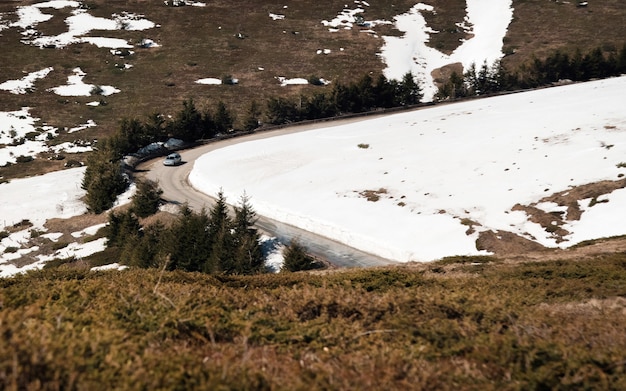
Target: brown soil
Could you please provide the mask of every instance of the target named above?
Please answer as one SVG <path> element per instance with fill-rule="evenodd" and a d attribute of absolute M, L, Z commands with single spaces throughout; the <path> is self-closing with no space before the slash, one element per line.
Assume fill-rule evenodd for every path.
<path fill-rule="evenodd" d="M 626 236 L 593 240 L 564 250 L 547 248 L 533 241 L 509 232 L 500 231 L 496 232 L 488 231 L 480 234 L 477 243 L 477 249 L 491 251 L 496 257 L 508 260 L 525 260 L 572 259 L 626 251 Z M 564 236 L 570 233 L 561 226 L 570 221 L 580 220 L 582 212 L 577 201 L 587 199 L 591 199 L 597 203 L 597 198 L 620 188 L 626 188 L 626 178 L 615 181 L 602 181 L 575 187 L 543 198 L 536 203 L 529 205 L 516 204 L 512 209 L 526 212 L 530 221 L 539 224 L 554 236 L 557 242 L 565 241 Z M 567 213 L 554 212 L 548 213 L 535 206 L 543 202 L 551 202 L 567 207 Z"/>

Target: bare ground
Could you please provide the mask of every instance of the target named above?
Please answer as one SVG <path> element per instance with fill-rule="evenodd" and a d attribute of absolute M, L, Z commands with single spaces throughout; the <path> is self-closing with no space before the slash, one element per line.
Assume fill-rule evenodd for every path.
<path fill-rule="evenodd" d="M 500 231 L 496 232 L 488 231 L 480 234 L 476 247 L 492 252 L 496 257 L 507 260 L 538 261 L 553 259 L 573 259 L 591 257 L 606 254 L 626 251 L 626 236 L 593 240 L 564 249 L 547 248 L 533 241 L 512 233 Z M 580 200 L 591 199 L 591 204 L 605 201 L 598 201 L 598 197 L 626 187 L 626 178 L 615 181 L 602 181 L 575 187 L 543 198 L 537 202 L 529 205 L 516 205 L 511 209 L 524 211 L 529 216 L 529 220 L 539 224 L 554 236 L 557 242 L 567 241 L 564 237 L 570 233 L 562 226 L 569 221 L 580 220 L 583 212 L 578 204 Z M 552 202 L 568 208 L 565 213 L 543 211 L 535 206 L 544 202 Z"/>

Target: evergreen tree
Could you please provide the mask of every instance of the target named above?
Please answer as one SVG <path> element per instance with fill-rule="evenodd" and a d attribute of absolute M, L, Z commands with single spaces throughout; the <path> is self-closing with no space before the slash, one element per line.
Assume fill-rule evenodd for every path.
<path fill-rule="evenodd" d="M 109 215 L 107 230 L 107 246 L 112 247 L 124 247 L 129 238 L 136 237 L 138 236 L 141 229 L 139 222 L 135 215 L 130 210 L 122 213 L 116 213 L 114 212 Z"/>
<path fill-rule="evenodd" d="M 299 120 L 299 110 L 295 102 L 286 98 L 280 97 L 276 98 L 272 96 L 268 101 L 266 114 L 268 123 L 276 125 L 285 124 Z"/>
<path fill-rule="evenodd" d="M 350 88 L 353 92 L 353 103 L 352 112 L 360 112 L 367 111 L 375 107 L 375 94 L 373 86 L 373 80 L 369 74 L 366 74 L 360 78 L 356 84 L 352 84 Z"/>
<path fill-rule="evenodd" d="M 399 104 L 404 105 L 414 105 L 420 103 L 421 99 L 423 98 L 423 94 L 420 85 L 416 82 L 414 77 L 412 73 L 407 72 L 403 77 L 398 88 L 398 99 Z"/>
<path fill-rule="evenodd" d="M 168 265 L 168 270 L 181 269 L 187 271 L 200 271 L 204 270 L 207 258 L 211 248 L 211 237 L 209 233 L 209 218 L 204 209 L 199 213 L 195 213 L 185 204 L 181 209 L 179 218 L 173 223 L 167 234 L 163 244 L 163 254 L 169 255 L 170 261 Z"/>
<path fill-rule="evenodd" d="M 243 127 L 245 131 L 252 131 L 256 129 L 260 126 L 261 111 L 258 102 L 253 100 L 247 110 L 246 115 L 243 121 Z"/>
<path fill-rule="evenodd" d="M 211 111 L 207 109 L 202 114 L 201 124 L 201 128 L 203 129 L 202 133 L 201 138 L 208 139 L 215 137 L 217 133 L 215 120 Z"/>
<path fill-rule="evenodd" d="M 167 135 L 166 131 L 167 127 L 167 123 L 162 114 L 154 112 L 148 116 L 148 118 L 144 125 L 145 131 L 149 136 L 151 141 L 152 142 L 161 140 L 165 140 Z"/>
<path fill-rule="evenodd" d="M 310 120 L 331 117 L 336 114 L 334 105 L 333 105 L 331 100 L 325 93 L 314 93 L 311 97 L 301 96 L 301 115 L 303 119 L 308 119 Z"/>
<path fill-rule="evenodd" d="M 228 109 L 223 101 L 219 101 L 217 105 L 215 113 L 213 117 L 213 121 L 215 128 L 215 133 L 227 133 L 232 130 L 234 121 L 232 116 Z"/>
<path fill-rule="evenodd" d="M 183 108 L 176 116 L 172 126 L 172 136 L 185 141 L 195 141 L 202 137 L 204 131 L 202 121 L 202 115 L 197 109 L 192 98 L 183 101 Z"/>
<path fill-rule="evenodd" d="M 162 223 L 157 222 L 141 230 L 141 234 L 127 242 L 122 253 L 122 259 L 124 259 L 127 265 L 145 268 L 154 267 L 158 267 L 161 256 L 162 246 L 161 244 L 164 238 L 166 231 Z"/>
<path fill-rule="evenodd" d="M 296 240 L 292 240 L 283 253 L 284 262 L 282 270 L 292 272 L 304 270 L 309 270 L 317 268 L 318 266 L 317 262 L 310 256 L 306 252 L 306 248 Z"/>
<path fill-rule="evenodd" d="M 89 211 L 98 214 L 112 207 L 118 195 L 122 193 L 128 186 L 128 182 L 123 173 L 121 165 L 116 155 L 106 148 L 95 152 L 87 158 L 87 168 L 85 172 L 81 186 L 87 193 L 85 200 Z"/>
<path fill-rule="evenodd" d="M 347 87 L 340 83 L 334 83 L 330 95 L 330 100 L 333 107 L 334 105 L 334 112 L 338 114 L 343 114 L 349 112 L 351 109 L 351 97 Z"/>
<path fill-rule="evenodd" d="M 397 82 L 393 80 L 389 80 L 382 74 L 378 76 L 373 88 L 375 99 L 374 103 L 375 107 L 389 108 L 393 107 L 398 106 L 400 101 L 399 92 L 399 86 Z"/>
<path fill-rule="evenodd" d="M 220 272 L 225 273 L 232 273 L 235 267 L 234 263 L 233 254 L 234 245 L 232 232 L 233 224 L 228 213 L 228 207 L 222 191 L 220 190 L 217 196 L 216 202 L 209 212 L 209 222 L 208 227 L 209 245 L 208 258 L 203 271 L 210 273 Z"/>
<path fill-rule="evenodd" d="M 137 190 L 132 201 L 132 210 L 140 217 L 144 218 L 157 212 L 161 199 L 162 191 L 156 182 L 149 180 L 142 180 L 137 183 Z"/>
<path fill-rule="evenodd" d="M 467 88 L 465 84 L 464 78 L 454 71 L 447 82 L 440 86 L 437 95 L 437 99 L 442 100 L 449 98 L 454 99 L 464 97 L 468 95 Z"/>
<path fill-rule="evenodd" d="M 264 258 L 260 244 L 260 236 L 254 225 L 256 221 L 256 213 L 251 206 L 247 195 L 244 193 L 241 198 L 239 207 L 235 207 L 234 236 L 234 244 L 235 248 L 234 259 L 234 272 L 241 274 L 251 274 L 261 271 L 264 263 Z"/>

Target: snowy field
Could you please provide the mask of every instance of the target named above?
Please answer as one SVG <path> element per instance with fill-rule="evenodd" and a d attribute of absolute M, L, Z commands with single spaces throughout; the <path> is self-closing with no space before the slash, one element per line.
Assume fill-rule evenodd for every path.
<path fill-rule="evenodd" d="M 626 81 L 623 77 L 445 105 L 337 126 L 239 144 L 212 152 L 198 159 L 190 176 L 193 186 L 213 196 L 222 188 L 227 199 L 237 199 L 245 190 L 258 213 L 334 239 L 368 252 L 397 261 L 431 261 L 445 256 L 478 254 L 475 243 L 479 232 L 503 230 L 515 233 L 549 247 L 566 247 L 587 239 L 626 234 L 626 189 L 616 190 L 590 208 L 590 200 L 579 200 L 583 214 L 581 220 L 568 220 L 565 228 L 571 233 L 562 244 L 536 223 L 530 222 L 525 212 L 511 210 L 515 204 L 530 205 L 548 195 L 600 180 L 616 180 L 626 173 L 626 117 L 623 104 L 626 100 Z M 564 209 L 554 204 L 540 204 L 547 212 Z M 475 222 L 475 233 L 467 234 L 467 221 Z"/>
<path fill-rule="evenodd" d="M 624 148 L 624 114 L 619 103 L 624 101 L 624 78 L 444 106 L 228 148 L 205 156 L 193 172 L 193 181 L 213 196 L 221 186 L 229 199 L 238 199 L 245 188 L 258 212 L 326 235 L 390 259 L 426 261 L 453 254 L 476 254 L 474 242 L 480 231 L 500 229 L 514 232 L 549 246 L 556 246 L 555 240 L 520 211 L 510 211 L 513 204 L 535 202 L 543 196 L 577 185 L 603 179 L 615 179 L 626 170 Z M 512 17 L 512 0 L 467 0 L 467 16 L 456 25 L 473 36 L 448 56 L 425 45 L 434 33 L 421 16 L 434 10 L 422 3 L 391 21 L 370 17 L 368 2 L 357 0 L 336 11 L 336 17 L 320 21 L 331 35 L 356 28 L 358 14 L 366 18 L 359 30 L 385 42 L 379 54 L 388 78 L 398 78 L 411 70 L 421 83 L 427 100 L 435 93 L 431 70 L 456 61 L 464 65 L 489 63 L 502 57 L 502 41 Z M 44 220 L 86 213 L 81 185 L 84 168 L 78 168 L 0 184 L 0 231 L 26 219 L 34 226 L 12 233 L 0 241 L 0 277 L 39 267 L 54 257 L 84 257 L 105 248 L 103 240 L 82 244 L 80 238 L 98 227 L 72 234 L 77 241 L 52 254 L 31 256 L 33 263 L 19 269 L 10 263 L 17 258 L 37 253 L 39 249 L 28 242 L 35 233 L 56 242 L 60 234 L 43 230 Z M 161 26 L 139 14 L 128 13 L 122 9 L 108 17 L 95 17 L 81 1 L 55 0 L 17 6 L 14 13 L 0 15 L 0 31 L 18 29 L 24 45 L 61 49 L 85 42 L 103 48 L 103 54 L 120 61 L 122 50 L 160 46 L 147 37 L 140 42 L 124 39 L 124 31 L 149 31 Z M 61 130 L 48 125 L 45 118 L 32 118 L 29 107 L 16 107 L 0 114 L 0 164 L 15 163 L 19 156 L 38 158 L 39 152 L 69 153 L 90 151 L 92 147 L 88 129 L 99 125 L 90 119 L 60 129 L 71 133 L 80 131 L 77 142 L 48 146 Z M 624 216 L 624 190 L 617 190 L 590 208 L 588 199 L 579 201 L 585 212 L 580 221 L 569 221 L 565 228 L 572 232 L 560 246 L 567 246 L 585 239 L 626 233 L 618 217 Z M 85 72 L 76 65 L 66 84 L 51 88 L 47 92 L 63 96 L 95 96 L 89 106 L 97 106 L 101 95 L 125 94 L 114 86 L 98 86 L 84 83 Z M 59 70 L 44 67 L 31 73 L 18 73 L 10 80 L 0 80 L 0 94 L 28 94 L 38 89 L 38 81 Z M 38 28 L 62 14 L 68 30 L 57 35 L 46 35 Z M 376 26 L 392 24 L 405 35 L 401 37 L 378 37 Z M 274 79 L 284 87 L 307 83 L 302 74 L 290 79 L 277 74 Z M 279 12 L 267 14 L 274 24 L 290 18 L 291 9 L 283 5 Z M 209 77 L 191 82 L 213 85 L 222 84 L 219 78 Z M 481 224 L 472 235 L 466 234 L 468 220 Z M 317 55 L 331 56 L 335 53 L 320 45 Z M 548 211 L 564 209 L 546 203 L 539 205 Z M 202 7 L 206 3 L 183 1 L 188 5 Z M 120 62 L 121 70 L 134 65 Z"/>

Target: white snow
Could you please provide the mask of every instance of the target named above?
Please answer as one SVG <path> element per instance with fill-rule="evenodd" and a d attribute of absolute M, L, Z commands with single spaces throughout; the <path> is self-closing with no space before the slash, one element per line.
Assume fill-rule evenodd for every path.
<path fill-rule="evenodd" d="M 215 78 L 205 78 L 197 80 L 196 79 L 196 84 L 213 85 L 221 85 L 222 83 L 221 79 Z"/>
<path fill-rule="evenodd" d="M 106 96 L 120 92 L 120 90 L 112 86 L 97 86 L 93 84 L 87 84 L 83 82 L 83 78 L 87 75 L 79 68 L 75 68 L 73 71 L 73 75 L 68 76 L 67 85 L 50 88 L 49 90 L 61 96 L 90 96 L 95 93 Z"/>
<path fill-rule="evenodd" d="M 81 4 L 76 1 L 65 1 L 59 0 L 18 7 L 16 11 L 19 20 L 8 26 L 21 28 L 24 38 L 22 42 L 41 47 L 53 47 L 62 48 L 71 44 L 84 42 L 91 43 L 100 47 L 115 48 L 125 48 L 132 47 L 126 39 L 99 37 L 86 37 L 92 30 L 105 31 L 112 31 L 116 30 L 135 31 L 146 30 L 156 27 L 156 24 L 140 15 L 124 12 L 120 14 L 113 14 L 110 18 L 96 17 L 90 14 L 88 10 L 78 8 Z M 49 8 L 60 9 L 68 7 L 75 8 L 65 20 L 69 30 L 54 36 L 43 36 L 36 29 L 37 25 L 52 19 L 54 15 L 45 13 L 40 10 Z"/>
<path fill-rule="evenodd" d="M 81 153 L 93 151 L 93 147 L 90 145 L 77 145 L 71 142 L 66 142 L 50 147 L 50 150 L 56 153 L 62 153 L 60 152 L 69 153 Z"/>
<path fill-rule="evenodd" d="M 289 79 L 284 77 L 276 77 L 276 79 L 280 82 L 281 86 L 296 85 L 304 85 L 308 84 L 308 80 L 304 78 L 293 78 Z"/>
<path fill-rule="evenodd" d="M 91 270 L 94 271 L 117 270 L 124 270 L 128 267 L 124 265 L 120 265 L 119 263 L 114 263 L 112 264 L 104 265 L 102 266 L 92 267 Z"/>
<path fill-rule="evenodd" d="M 21 110 L 9 112 L 0 112 L 0 144 L 4 145 L 0 150 L 0 166 L 10 163 L 15 163 L 18 156 L 30 156 L 34 158 L 40 153 L 45 152 L 53 152 L 78 153 L 92 150 L 91 142 L 67 142 L 51 146 L 46 145 L 48 140 L 54 138 L 57 134 L 57 129 L 47 125 L 35 126 L 40 119 L 34 118 L 30 115 L 30 108 L 24 106 Z M 84 124 L 68 129 L 68 133 L 72 133 L 92 127 L 96 127 L 96 123 L 91 119 Z M 24 138 L 30 133 L 36 133 L 35 137 L 27 139 Z"/>
<path fill-rule="evenodd" d="M 359 15 L 363 16 L 366 10 L 360 6 L 370 7 L 367 2 L 355 1 L 355 8 L 350 8 L 346 4 L 343 10 L 339 12 L 337 16 L 331 20 L 322 20 L 322 24 L 328 28 L 330 32 L 337 32 L 341 30 L 351 30 L 357 22 L 356 17 Z M 380 24 L 391 24 L 391 22 L 382 20 L 364 20 L 362 25 L 369 27 L 374 27 Z"/>
<path fill-rule="evenodd" d="M 14 141 L 23 139 L 27 134 L 36 131 L 35 124 L 40 119 L 31 117 L 29 112 L 30 108 L 24 107 L 18 111 L 4 112 L 0 112 L 0 144 L 6 145 L 0 149 L 0 166 L 10 163 L 15 163 L 18 156 L 33 156 L 39 153 L 47 150 L 44 140 L 50 135 L 54 135 L 55 129 L 51 127 L 47 126 L 42 127 L 43 132 L 38 135 L 35 140 L 26 140 L 22 143 L 17 143 Z"/>
<path fill-rule="evenodd" d="M 0 278 L 7 277 L 30 270 L 41 269 L 46 263 L 56 258 L 62 259 L 73 257 L 79 259 L 104 250 L 106 246 L 106 237 L 81 243 L 82 238 L 93 235 L 106 224 L 97 224 L 71 234 L 78 241 L 70 243 L 65 247 L 51 254 L 31 254 L 40 250 L 39 246 L 28 244 L 35 231 L 45 231 L 44 224 L 46 220 L 53 218 L 68 218 L 86 213 L 87 209 L 82 200 L 86 192 L 80 188 L 86 167 L 58 171 L 35 177 L 22 179 L 15 179 L 7 183 L 0 184 L 0 231 L 24 220 L 30 221 L 32 227 L 15 232 L 0 241 Z M 34 262 L 18 268 L 10 262 L 26 255 L 33 258 Z M 132 187 L 118 199 L 116 205 L 128 202 L 136 188 Z M 41 237 L 57 242 L 62 234 L 54 232 L 42 233 Z M 115 268 L 122 270 L 124 266 L 103 266 L 99 270 Z M 6 251 L 12 247 L 17 251 Z"/>
<path fill-rule="evenodd" d="M 502 49 L 503 39 L 513 15 L 512 0 L 467 0 L 467 15 L 461 26 L 471 25 L 469 32 L 474 36 L 464 42 L 449 56 L 427 45 L 431 35 L 437 32 L 428 27 L 422 13 L 427 12 L 433 12 L 434 7 L 422 3 L 416 4 L 409 12 L 395 17 L 395 27 L 405 34 L 401 37 L 389 36 L 383 36 L 384 42 L 380 55 L 387 66 L 384 72 L 385 76 L 390 79 L 401 79 L 404 74 L 411 71 L 421 81 L 425 101 L 431 101 L 437 90 L 430 72 L 446 65 L 459 62 L 467 69 L 474 63 L 479 68 L 485 60 L 489 65 L 503 57 Z"/>
<path fill-rule="evenodd" d="M 222 189 L 227 198 L 236 199 L 245 191 L 258 213 L 327 236 L 363 250 L 397 261 L 429 261 L 450 255 L 479 254 L 474 243 L 479 232 L 490 230 L 510 231 L 551 247 L 565 247 L 587 239 L 626 233 L 626 225 L 617 219 L 626 215 L 626 189 L 618 190 L 607 196 L 609 202 L 597 204 L 584 213 L 581 221 L 569 221 L 566 229 L 573 233 L 561 245 L 537 224 L 530 222 L 526 213 L 511 210 L 516 203 L 527 204 L 537 202 L 543 197 L 575 186 L 602 180 L 616 180 L 626 169 L 617 166 L 626 160 L 626 114 L 623 109 L 626 93 L 626 77 L 616 78 L 439 106 L 279 137 L 243 143 L 217 150 L 198 159 L 189 178 L 193 185 L 210 196 Z M 468 219 L 480 224 L 470 236 L 460 219 Z M 380 200 L 370 203 L 360 192 L 379 191 Z"/>
<path fill-rule="evenodd" d="M 8 183 L 0 184 L 0 220 L 0 227 L 12 225 L 24 219 L 30 220 L 36 228 L 43 228 L 43 223 L 48 219 L 55 217 L 66 218 L 86 213 L 85 204 L 80 200 L 86 193 L 81 188 L 81 183 L 86 167 L 80 167 L 54 172 L 41 176 L 12 180 Z"/>
<path fill-rule="evenodd" d="M 107 238 L 100 238 L 95 240 L 84 243 L 80 243 L 74 242 L 63 248 L 51 255 L 46 255 L 38 257 L 42 264 L 56 258 L 59 259 L 65 259 L 74 257 L 78 259 L 103 251 L 106 247 Z"/>
<path fill-rule="evenodd" d="M 82 43 L 83 42 L 89 43 L 101 48 L 132 48 L 133 46 L 129 44 L 126 40 L 117 38 L 93 37 L 85 37 L 81 38 Z"/>
<path fill-rule="evenodd" d="M 36 80 L 44 78 L 53 70 L 52 66 L 38 71 L 32 72 L 28 74 L 20 79 L 16 80 L 9 80 L 4 82 L 0 84 L 0 90 L 8 91 L 14 94 L 26 94 L 28 90 L 32 89 Z"/>

